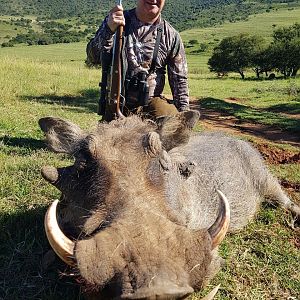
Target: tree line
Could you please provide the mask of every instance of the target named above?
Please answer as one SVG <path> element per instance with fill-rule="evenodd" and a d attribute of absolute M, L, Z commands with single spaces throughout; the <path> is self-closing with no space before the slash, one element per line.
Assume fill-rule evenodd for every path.
<path fill-rule="evenodd" d="M 26 33 L 20 33 L 13 37 L 9 37 L 8 41 L 1 44 L 2 47 L 12 47 L 16 44 L 39 45 L 44 45 L 60 43 L 65 43 L 78 42 L 84 40 L 89 36 L 93 35 L 96 31 L 96 28 L 90 26 L 81 31 L 79 24 L 74 31 L 74 26 L 53 21 L 45 21 L 38 18 L 36 24 L 41 27 L 41 31 L 34 31 L 30 23 L 31 20 L 22 19 L 12 20 L 11 19 L 11 23 L 16 24 L 21 27 L 24 27 L 28 29 Z"/>
<path fill-rule="evenodd" d="M 298 71 L 300 68 L 300 23 L 297 23 L 291 26 L 280 28 L 273 31 L 272 40 L 268 45 L 263 38 L 257 35 L 241 34 L 234 36 L 225 38 L 213 49 L 213 53 L 208 62 L 208 65 L 211 72 L 216 72 L 220 77 L 232 72 L 239 73 L 243 80 L 245 77 L 245 71 L 248 69 L 252 69 L 255 73 L 257 78 L 260 78 L 261 74 L 268 76 L 269 72 L 276 71 L 280 72 L 285 78 L 296 76 Z M 274 74 L 270 76 L 274 78 Z"/>

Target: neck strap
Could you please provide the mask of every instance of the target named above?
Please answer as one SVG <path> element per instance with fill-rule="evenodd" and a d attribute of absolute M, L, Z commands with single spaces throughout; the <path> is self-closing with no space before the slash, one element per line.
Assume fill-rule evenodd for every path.
<path fill-rule="evenodd" d="M 154 73 L 156 69 L 156 63 L 159 49 L 160 41 L 161 43 L 162 33 L 162 25 L 159 25 L 158 29 L 157 27 L 157 34 L 156 41 L 154 49 L 153 54 L 151 65 L 149 71 L 149 76 L 152 73 Z"/>

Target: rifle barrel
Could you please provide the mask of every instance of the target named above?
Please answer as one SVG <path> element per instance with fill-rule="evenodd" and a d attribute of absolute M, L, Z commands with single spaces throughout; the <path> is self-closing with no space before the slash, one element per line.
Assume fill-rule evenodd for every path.
<path fill-rule="evenodd" d="M 121 104 L 122 70 L 122 62 L 121 57 L 123 38 L 123 26 L 119 26 L 116 30 L 113 43 L 112 56 L 111 68 L 110 75 L 110 87 L 108 91 L 106 104 L 107 111 L 113 115 L 121 118 L 125 117 L 121 111 Z M 116 5 L 122 5 L 122 0 L 118 0 Z"/>
<path fill-rule="evenodd" d="M 121 98 L 120 100 L 121 94 L 122 72 L 121 52 L 122 50 L 123 27 L 124 26 L 119 26 L 116 31 L 114 39 L 113 52 L 112 62 L 111 77 L 110 91 L 109 95 L 108 104 L 117 115 L 119 117 L 124 117 L 124 116 L 121 111 L 120 106 Z"/>
<path fill-rule="evenodd" d="M 117 100 L 116 110 L 117 114 L 120 118 L 124 117 L 123 113 L 121 112 L 120 105 L 121 87 L 122 77 L 122 73 L 121 58 L 122 44 L 123 34 L 123 30 L 124 30 L 123 26 L 119 26 L 119 27 L 116 34 L 117 38 L 118 39 L 119 39 L 118 47 L 119 57 L 119 64 L 118 68 L 119 72 L 119 92 Z M 122 6 L 122 0 L 118 0 L 117 2 L 119 6 Z"/>

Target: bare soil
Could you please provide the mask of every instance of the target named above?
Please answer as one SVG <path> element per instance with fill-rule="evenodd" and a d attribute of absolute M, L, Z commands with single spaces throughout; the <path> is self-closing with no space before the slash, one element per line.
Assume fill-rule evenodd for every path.
<path fill-rule="evenodd" d="M 297 153 L 284 149 L 272 147 L 269 145 L 265 143 L 255 143 L 255 145 L 254 145 L 260 152 L 267 161 L 271 164 L 279 164 L 296 163 L 300 163 L 300 151 Z"/>
<path fill-rule="evenodd" d="M 242 122 L 234 116 L 224 113 L 208 109 L 204 109 L 199 106 L 199 101 L 191 101 L 190 106 L 193 109 L 200 111 L 201 115 L 201 122 L 205 129 L 210 130 L 219 130 L 224 131 L 235 134 L 245 135 L 249 135 L 269 141 L 280 143 L 284 143 L 292 145 L 300 148 L 300 137 L 292 133 L 271 126 L 255 123 L 246 122 Z"/>

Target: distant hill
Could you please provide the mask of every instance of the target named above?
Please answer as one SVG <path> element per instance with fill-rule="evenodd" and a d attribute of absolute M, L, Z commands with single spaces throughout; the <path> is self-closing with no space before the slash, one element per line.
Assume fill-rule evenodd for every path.
<path fill-rule="evenodd" d="M 116 0 L 71 0 L 67 1 L 63 0 L 0 0 L 0 43 L 2 47 L 11 47 L 17 44 L 40 45 L 77 42 L 87 40 L 93 36 L 105 16 L 114 4 Z M 225 23 L 233 23 L 241 21 L 247 21 L 250 15 L 254 15 L 259 13 L 275 11 L 283 7 L 292 9 L 295 7 L 300 7 L 300 0 L 255 0 L 251 1 L 247 0 L 168 0 L 163 12 L 163 16 L 167 20 L 179 31 L 219 26 Z M 136 0 L 123 1 L 124 8 L 129 9 L 135 7 Z M 208 46 L 202 45 L 201 52 Z M 194 51 L 194 46 L 189 50 Z M 217 41 L 215 37 L 213 43 Z"/>
<path fill-rule="evenodd" d="M 239 20 L 258 10 L 262 5 L 262 1 L 268 1 L 268 6 L 273 0 L 263 0 L 259 2 L 236 0 L 167 0 L 164 15 L 179 31 L 196 26 L 210 26 L 216 24 L 220 24 L 226 20 Z M 93 19 L 98 19 L 106 15 L 114 1 L 108 0 L 71 0 L 67 1 L 63 0 L 0 0 L 0 15 L 13 15 L 17 16 L 32 15 L 48 19 L 57 19 L 69 17 L 81 17 Z M 125 8 L 131 8 L 135 6 L 136 0 L 128 0 L 123 2 Z"/>

